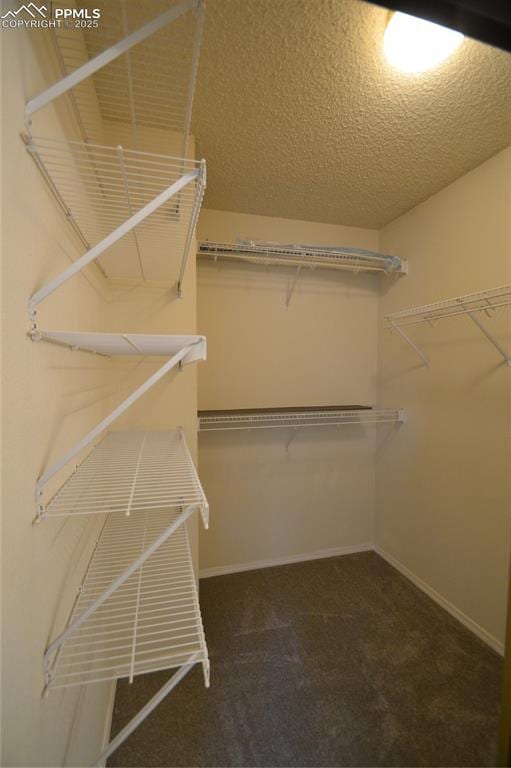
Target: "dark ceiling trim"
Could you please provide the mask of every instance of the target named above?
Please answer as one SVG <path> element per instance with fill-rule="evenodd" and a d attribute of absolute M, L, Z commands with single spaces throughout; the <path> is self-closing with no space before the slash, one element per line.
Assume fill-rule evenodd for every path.
<path fill-rule="evenodd" d="M 465 35 L 491 45 L 511 52 L 511 0 L 384 0 L 369 0 L 374 4 L 411 14 L 460 31 Z"/>

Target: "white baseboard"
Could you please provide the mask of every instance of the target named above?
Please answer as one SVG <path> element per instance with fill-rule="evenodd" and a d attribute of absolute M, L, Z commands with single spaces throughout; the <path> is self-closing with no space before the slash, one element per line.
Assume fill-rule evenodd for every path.
<path fill-rule="evenodd" d="M 208 568 L 200 570 L 199 579 L 247 571 L 288 564 L 332 557 L 369 551 L 373 550 L 373 543 L 366 543 L 357 545 L 337 547 L 313 551 L 308 553 L 292 555 L 243 563 Z"/>
<path fill-rule="evenodd" d="M 443 608 L 456 619 L 500 655 L 504 655 L 504 645 L 492 635 L 461 611 L 454 605 L 411 571 L 401 562 L 380 547 L 375 544 L 374 551 L 384 559 L 435 602 Z"/>
<path fill-rule="evenodd" d="M 337 547 L 319 550 L 307 553 L 248 562 L 202 569 L 199 574 L 200 579 L 230 574 L 288 564 L 370 551 L 374 551 L 384 559 L 423 592 L 500 655 L 504 655 L 504 648 L 503 644 L 444 597 L 412 572 L 402 563 L 380 547 L 371 543 L 357 545 Z"/>

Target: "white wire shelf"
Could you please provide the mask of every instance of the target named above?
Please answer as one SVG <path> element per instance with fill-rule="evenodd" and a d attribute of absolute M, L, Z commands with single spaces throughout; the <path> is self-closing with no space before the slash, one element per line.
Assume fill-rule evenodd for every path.
<path fill-rule="evenodd" d="M 33 341 L 47 341 L 78 350 L 109 356 L 161 356 L 170 357 L 176 354 L 184 348 L 191 346 L 181 361 L 185 364 L 206 359 L 206 337 L 196 335 L 166 335 L 127 333 L 83 332 L 53 331 L 39 330 L 31 334 Z"/>
<path fill-rule="evenodd" d="M 203 0 L 153 0 L 149 3 L 127 2 L 120 0 L 82 0 L 79 5 L 83 10 L 100 12 L 100 19 L 96 27 L 71 27 L 62 25 L 52 30 L 58 62 L 61 70 L 62 79 L 28 102 L 26 109 L 27 118 L 63 94 L 68 96 L 84 141 L 89 142 L 102 141 L 102 122 L 129 124 L 132 128 L 134 147 L 142 148 L 143 128 L 154 128 L 181 136 L 184 155 L 189 131 L 204 18 Z M 67 3 L 57 0 L 53 8 L 69 8 Z"/>
<path fill-rule="evenodd" d="M 41 517 L 88 515 L 119 512 L 128 515 L 143 511 L 169 509 L 193 505 L 200 509 L 205 527 L 208 527 L 208 504 L 194 465 L 182 430 L 178 428 L 170 431 L 110 432 L 93 450 L 41 512 Z"/>
<path fill-rule="evenodd" d="M 459 315 L 465 315 L 471 312 L 484 312 L 489 316 L 498 308 L 511 305 L 511 285 L 505 285 L 500 287 L 465 295 L 399 311 L 385 316 L 385 321 L 389 327 L 393 324 L 405 325 L 426 322 L 430 323 L 436 320 Z"/>
<path fill-rule="evenodd" d="M 200 432 L 262 429 L 273 428 L 295 428 L 325 426 L 337 426 L 353 424 L 360 425 L 366 425 L 386 423 L 405 423 L 406 415 L 403 409 L 375 408 L 356 406 L 326 406 L 321 407 L 270 409 L 235 410 L 225 411 L 198 411 L 199 427 Z"/>
<path fill-rule="evenodd" d="M 31 301 L 32 310 L 49 294 L 91 261 L 102 257 L 101 267 L 108 276 L 118 278 L 182 281 L 189 249 L 203 197 L 206 180 L 205 162 L 87 143 L 25 136 L 26 145 L 71 225 L 87 249 L 86 253 L 56 279 L 35 294 Z"/>
<path fill-rule="evenodd" d="M 169 357 L 166 361 L 112 411 L 38 478 L 35 488 L 35 495 L 37 520 L 43 519 L 46 506 L 43 501 L 43 492 L 48 482 L 83 450 L 103 434 L 106 429 L 136 401 L 176 366 L 199 361 L 206 358 L 206 339 L 202 336 L 166 336 L 135 334 L 82 333 L 76 332 L 39 331 L 32 334 L 32 338 L 44 340 L 82 350 L 107 355 L 147 355 Z M 141 461 L 142 454 L 138 454 Z"/>
<path fill-rule="evenodd" d="M 182 524 L 146 558 L 144 562 L 127 578 L 80 624 L 79 620 L 96 603 L 115 580 L 123 576 L 134 562 L 148 551 L 176 520 L 176 512 L 160 510 L 133 515 L 128 518 L 121 514 L 112 514 L 108 516 L 77 598 L 68 626 L 69 635 L 60 635 L 48 648 L 44 660 L 46 689 L 68 687 L 124 678 L 159 670 L 181 667 L 191 660 L 202 663 L 207 684 L 209 684 L 209 664 L 186 525 Z"/>
<path fill-rule="evenodd" d="M 216 259 L 239 261 L 266 266 L 270 265 L 287 266 L 298 268 L 323 268 L 356 272 L 407 273 L 407 263 L 395 257 L 359 248 L 330 248 L 326 247 L 255 242 L 231 243 L 220 243 L 207 241 L 199 241 L 198 256 Z"/>
<path fill-rule="evenodd" d="M 413 325 L 427 322 L 432 325 L 437 321 L 442 319 L 459 316 L 465 316 L 469 317 L 501 355 L 507 365 L 511 367 L 511 356 L 505 351 L 500 343 L 482 322 L 478 314 L 483 313 L 490 318 L 497 310 L 511 305 L 511 285 L 502 286 L 456 297 L 391 313 L 384 316 L 384 321 L 387 328 L 392 331 L 396 331 L 401 337 L 419 356 L 423 361 L 425 365 L 429 365 L 429 360 L 425 354 L 403 329 L 404 326 Z"/>

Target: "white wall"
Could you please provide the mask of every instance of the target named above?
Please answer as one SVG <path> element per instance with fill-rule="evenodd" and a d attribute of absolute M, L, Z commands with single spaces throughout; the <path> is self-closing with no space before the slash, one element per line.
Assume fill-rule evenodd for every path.
<path fill-rule="evenodd" d="M 376 390 L 378 277 L 326 271 L 302 272 L 288 310 L 285 306 L 286 291 L 293 272 L 284 268 L 263 268 L 198 260 L 198 301 L 199 331 L 208 337 L 208 362 L 199 369 L 199 407 L 205 409 L 314 405 L 375 404 Z M 320 551 L 365 546 L 371 541 L 374 509 L 374 430 L 351 426 L 342 428 L 317 428 L 299 431 L 286 452 L 289 430 L 274 429 L 248 432 L 200 434 L 199 439 L 199 470 L 212 510 L 211 531 L 201 538 L 201 571 L 270 560 L 279 560 Z M 199 223 L 199 238 L 233 242 L 237 237 L 377 248 L 379 235 L 376 231 L 216 211 L 203 210 Z"/>
<path fill-rule="evenodd" d="M 465 317 L 442 320 L 432 328 L 426 324 L 410 328 L 410 333 L 431 359 L 430 369 L 423 367 L 417 355 L 395 335 L 383 330 L 383 314 L 511 282 L 511 148 L 496 156 L 381 230 L 381 248 L 410 259 L 410 276 L 382 293 L 379 314 L 379 400 L 407 408 L 409 424 L 380 446 L 377 455 L 377 486 L 376 543 L 467 618 L 496 648 L 503 642 L 511 523 L 511 371 L 473 323 Z M 511 314 L 507 308 L 490 319 L 482 318 L 511 353 Z"/>

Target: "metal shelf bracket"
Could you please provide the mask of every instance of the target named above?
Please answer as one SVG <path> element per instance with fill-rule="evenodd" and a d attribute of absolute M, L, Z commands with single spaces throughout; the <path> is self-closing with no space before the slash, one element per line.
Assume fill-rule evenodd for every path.
<path fill-rule="evenodd" d="M 177 285 L 177 294 L 178 298 L 182 298 L 182 292 L 184 276 L 186 269 L 192 239 L 195 234 L 198 218 L 201 208 L 207 182 L 206 167 L 206 163 L 204 159 L 200 161 L 199 170 L 197 171 L 198 187 L 198 192 L 195 199 L 192 211 L 190 225 L 188 229 L 187 236 L 182 256 Z"/>
<path fill-rule="evenodd" d="M 391 330 L 396 332 L 416 353 L 421 359 L 426 367 L 429 367 L 429 360 L 425 353 L 419 347 L 402 328 L 393 322 L 391 322 L 390 326 Z"/>
<path fill-rule="evenodd" d="M 285 304 L 287 309 L 289 308 L 292 297 L 294 293 L 301 270 L 301 266 L 298 266 L 289 284 L 287 289 L 286 300 Z"/>
<path fill-rule="evenodd" d="M 494 336 L 474 313 L 464 307 L 467 315 L 481 331 L 488 340 L 497 350 L 502 357 L 507 366 L 511 366 L 511 357 L 504 349 Z M 489 309 L 484 311 L 488 315 Z"/>
<path fill-rule="evenodd" d="M 196 655 L 190 657 L 189 662 L 181 667 L 160 689 L 149 701 L 112 740 L 94 762 L 93 766 L 101 766 L 105 765 L 108 758 L 150 714 L 166 696 L 170 693 L 195 665 L 196 661 Z M 204 673 L 208 680 L 206 687 L 209 687 L 209 662 L 203 662 L 203 669 L 208 671 Z"/>

